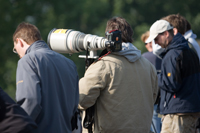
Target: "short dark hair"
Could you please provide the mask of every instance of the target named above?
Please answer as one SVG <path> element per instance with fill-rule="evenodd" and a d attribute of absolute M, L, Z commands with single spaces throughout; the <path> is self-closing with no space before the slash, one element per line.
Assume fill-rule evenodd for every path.
<path fill-rule="evenodd" d="M 36 41 L 38 40 L 42 40 L 42 38 L 40 32 L 36 26 L 25 22 L 23 22 L 19 24 L 13 35 L 13 41 L 16 42 L 16 39 L 19 38 L 23 39 L 26 43 L 30 45 Z"/>
<path fill-rule="evenodd" d="M 132 38 L 133 34 L 133 31 L 130 25 L 124 18 L 120 17 L 115 17 L 111 18 L 111 19 L 107 21 L 107 24 L 105 32 L 108 32 L 112 30 L 117 30 L 121 31 L 122 35 L 121 33 L 122 37 L 122 42 L 131 42 L 132 44 L 133 40 Z"/>
<path fill-rule="evenodd" d="M 178 32 L 182 34 L 183 36 L 185 34 L 186 30 L 186 22 L 184 18 L 179 14 L 173 14 L 169 15 L 165 17 L 162 18 L 162 19 L 167 21 L 175 28 L 177 28 Z"/>

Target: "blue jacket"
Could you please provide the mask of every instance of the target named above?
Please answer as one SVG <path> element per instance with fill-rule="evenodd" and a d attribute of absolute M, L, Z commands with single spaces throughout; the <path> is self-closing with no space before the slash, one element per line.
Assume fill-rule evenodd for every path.
<path fill-rule="evenodd" d="M 78 76 L 75 64 L 73 62 L 62 55 L 51 50 L 44 41 L 36 41 L 27 49 L 26 54 L 18 62 L 16 82 L 17 82 L 16 100 L 21 106 L 32 118 L 38 124 L 38 128 L 33 132 L 42 133 L 67 133 L 71 132 L 71 119 L 75 111 L 76 111 L 79 99 L 78 82 Z"/>
<path fill-rule="evenodd" d="M 160 106 L 160 113 L 163 114 L 185 113 L 189 113 L 200 112 L 200 68 L 198 56 L 188 47 L 188 43 L 180 33 L 176 34 L 173 39 L 170 43 L 166 49 L 166 51 L 163 58 L 161 68 L 161 72 L 158 76 L 158 84 L 160 88 L 161 97 Z"/>

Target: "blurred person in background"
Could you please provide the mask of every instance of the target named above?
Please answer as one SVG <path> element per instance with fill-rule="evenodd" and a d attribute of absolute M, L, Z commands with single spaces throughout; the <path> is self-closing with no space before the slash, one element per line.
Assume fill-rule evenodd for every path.
<path fill-rule="evenodd" d="M 158 72 L 160 72 L 161 66 L 161 62 L 162 62 L 160 58 L 159 58 L 155 55 L 153 53 L 153 46 L 152 48 L 153 43 L 152 45 L 153 42 L 145 43 L 145 42 L 149 36 L 149 31 L 148 31 L 144 33 L 143 33 L 141 37 L 142 42 L 144 42 L 145 46 L 148 51 L 148 52 L 143 53 L 142 56 L 149 60 L 155 67 Z"/>
<path fill-rule="evenodd" d="M 179 14 L 171 14 L 167 16 L 160 19 L 168 21 L 174 28 L 173 27 L 174 35 L 176 35 L 177 33 L 181 33 L 184 37 L 184 35 L 186 32 L 188 28 L 187 29 L 188 25 L 187 22 L 185 18 Z M 193 44 L 189 42 L 188 45 L 198 56 L 198 51 L 200 50 L 199 47 L 197 47 L 193 42 Z"/>
<path fill-rule="evenodd" d="M 196 51 L 197 55 L 198 55 L 200 61 L 200 47 L 198 43 L 195 39 L 197 38 L 197 35 L 193 33 L 192 28 L 191 30 L 191 26 L 187 19 L 183 18 L 181 19 L 185 19 L 186 23 L 186 31 L 184 35 L 185 39 L 190 43 L 191 43 Z"/>
<path fill-rule="evenodd" d="M 174 34 L 175 36 L 178 32 L 182 35 L 184 35 L 186 31 L 186 22 L 183 18 L 182 20 L 182 16 L 178 14 L 171 14 L 162 18 L 161 19 L 161 20 L 165 20 L 169 22 L 173 27 Z"/>
<path fill-rule="evenodd" d="M 141 35 L 141 39 L 143 43 L 144 41 L 145 45 L 146 49 L 147 47 L 148 52 L 143 53 L 142 56 L 144 57 L 152 63 L 155 67 L 157 71 L 158 74 L 161 70 L 161 64 L 162 60 L 155 55 L 154 56 L 153 52 L 152 43 L 154 42 L 145 43 L 145 42 L 149 36 L 149 31 L 147 31 Z M 158 117 L 157 109 L 159 100 L 159 94 L 156 103 L 155 101 L 154 107 L 153 116 L 152 120 L 151 131 L 158 133 L 160 133 L 161 129 L 161 119 L 162 118 Z"/>

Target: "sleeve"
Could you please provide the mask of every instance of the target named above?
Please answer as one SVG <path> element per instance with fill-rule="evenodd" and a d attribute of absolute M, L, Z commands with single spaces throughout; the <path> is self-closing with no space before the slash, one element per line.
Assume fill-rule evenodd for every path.
<path fill-rule="evenodd" d="M 84 77 L 79 80 L 79 109 L 84 110 L 90 107 L 95 104 L 96 101 L 100 94 L 100 91 L 105 88 L 106 84 L 105 64 L 104 64 L 102 60 L 91 65 L 86 72 L 84 76 Z"/>
<path fill-rule="evenodd" d="M 189 38 L 188 40 L 191 44 L 191 46 L 192 44 L 194 48 L 196 53 L 197 53 L 197 54 L 200 59 L 200 47 L 197 41 L 193 38 Z"/>
<path fill-rule="evenodd" d="M 17 86 L 16 95 L 16 99 L 17 103 L 21 105 L 21 106 L 27 113 L 27 114 L 31 116 L 33 120 L 36 120 L 41 110 L 41 87 L 40 80 L 37 73 L 37 68 L 36 68 L 34 63 L 30 61 L 25 60 L 25 62 L 23 59 L 23 62 L 21 61 L 18 62 L 16 82 Z"/>
<path fill-rule="evenodd" d="M 175 93 L 178 91 L 179 91 L 180 87 L 181 78 L 180 67 L 180 60 L 182 59 L 179 59 L 172 53 L 168 53 L 168 55 L 170 54 L 170 56 L 167 56 L 167 57 L 162 60 L 161 73 L 158 74 L 158 84 L 160 88 L 160 89 L 164 90 L 168 92 Z"/>

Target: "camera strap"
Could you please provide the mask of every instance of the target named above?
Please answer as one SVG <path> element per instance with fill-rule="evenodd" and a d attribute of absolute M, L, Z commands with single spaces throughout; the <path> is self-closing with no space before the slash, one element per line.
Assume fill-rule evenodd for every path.
<path fill-rule="evenodd" d="M 111 51 L 108 51 L 107 53 L 102 56 L 98 58 L 98 61 L 102 59 L 104 57 L 111 53 Z"/>

